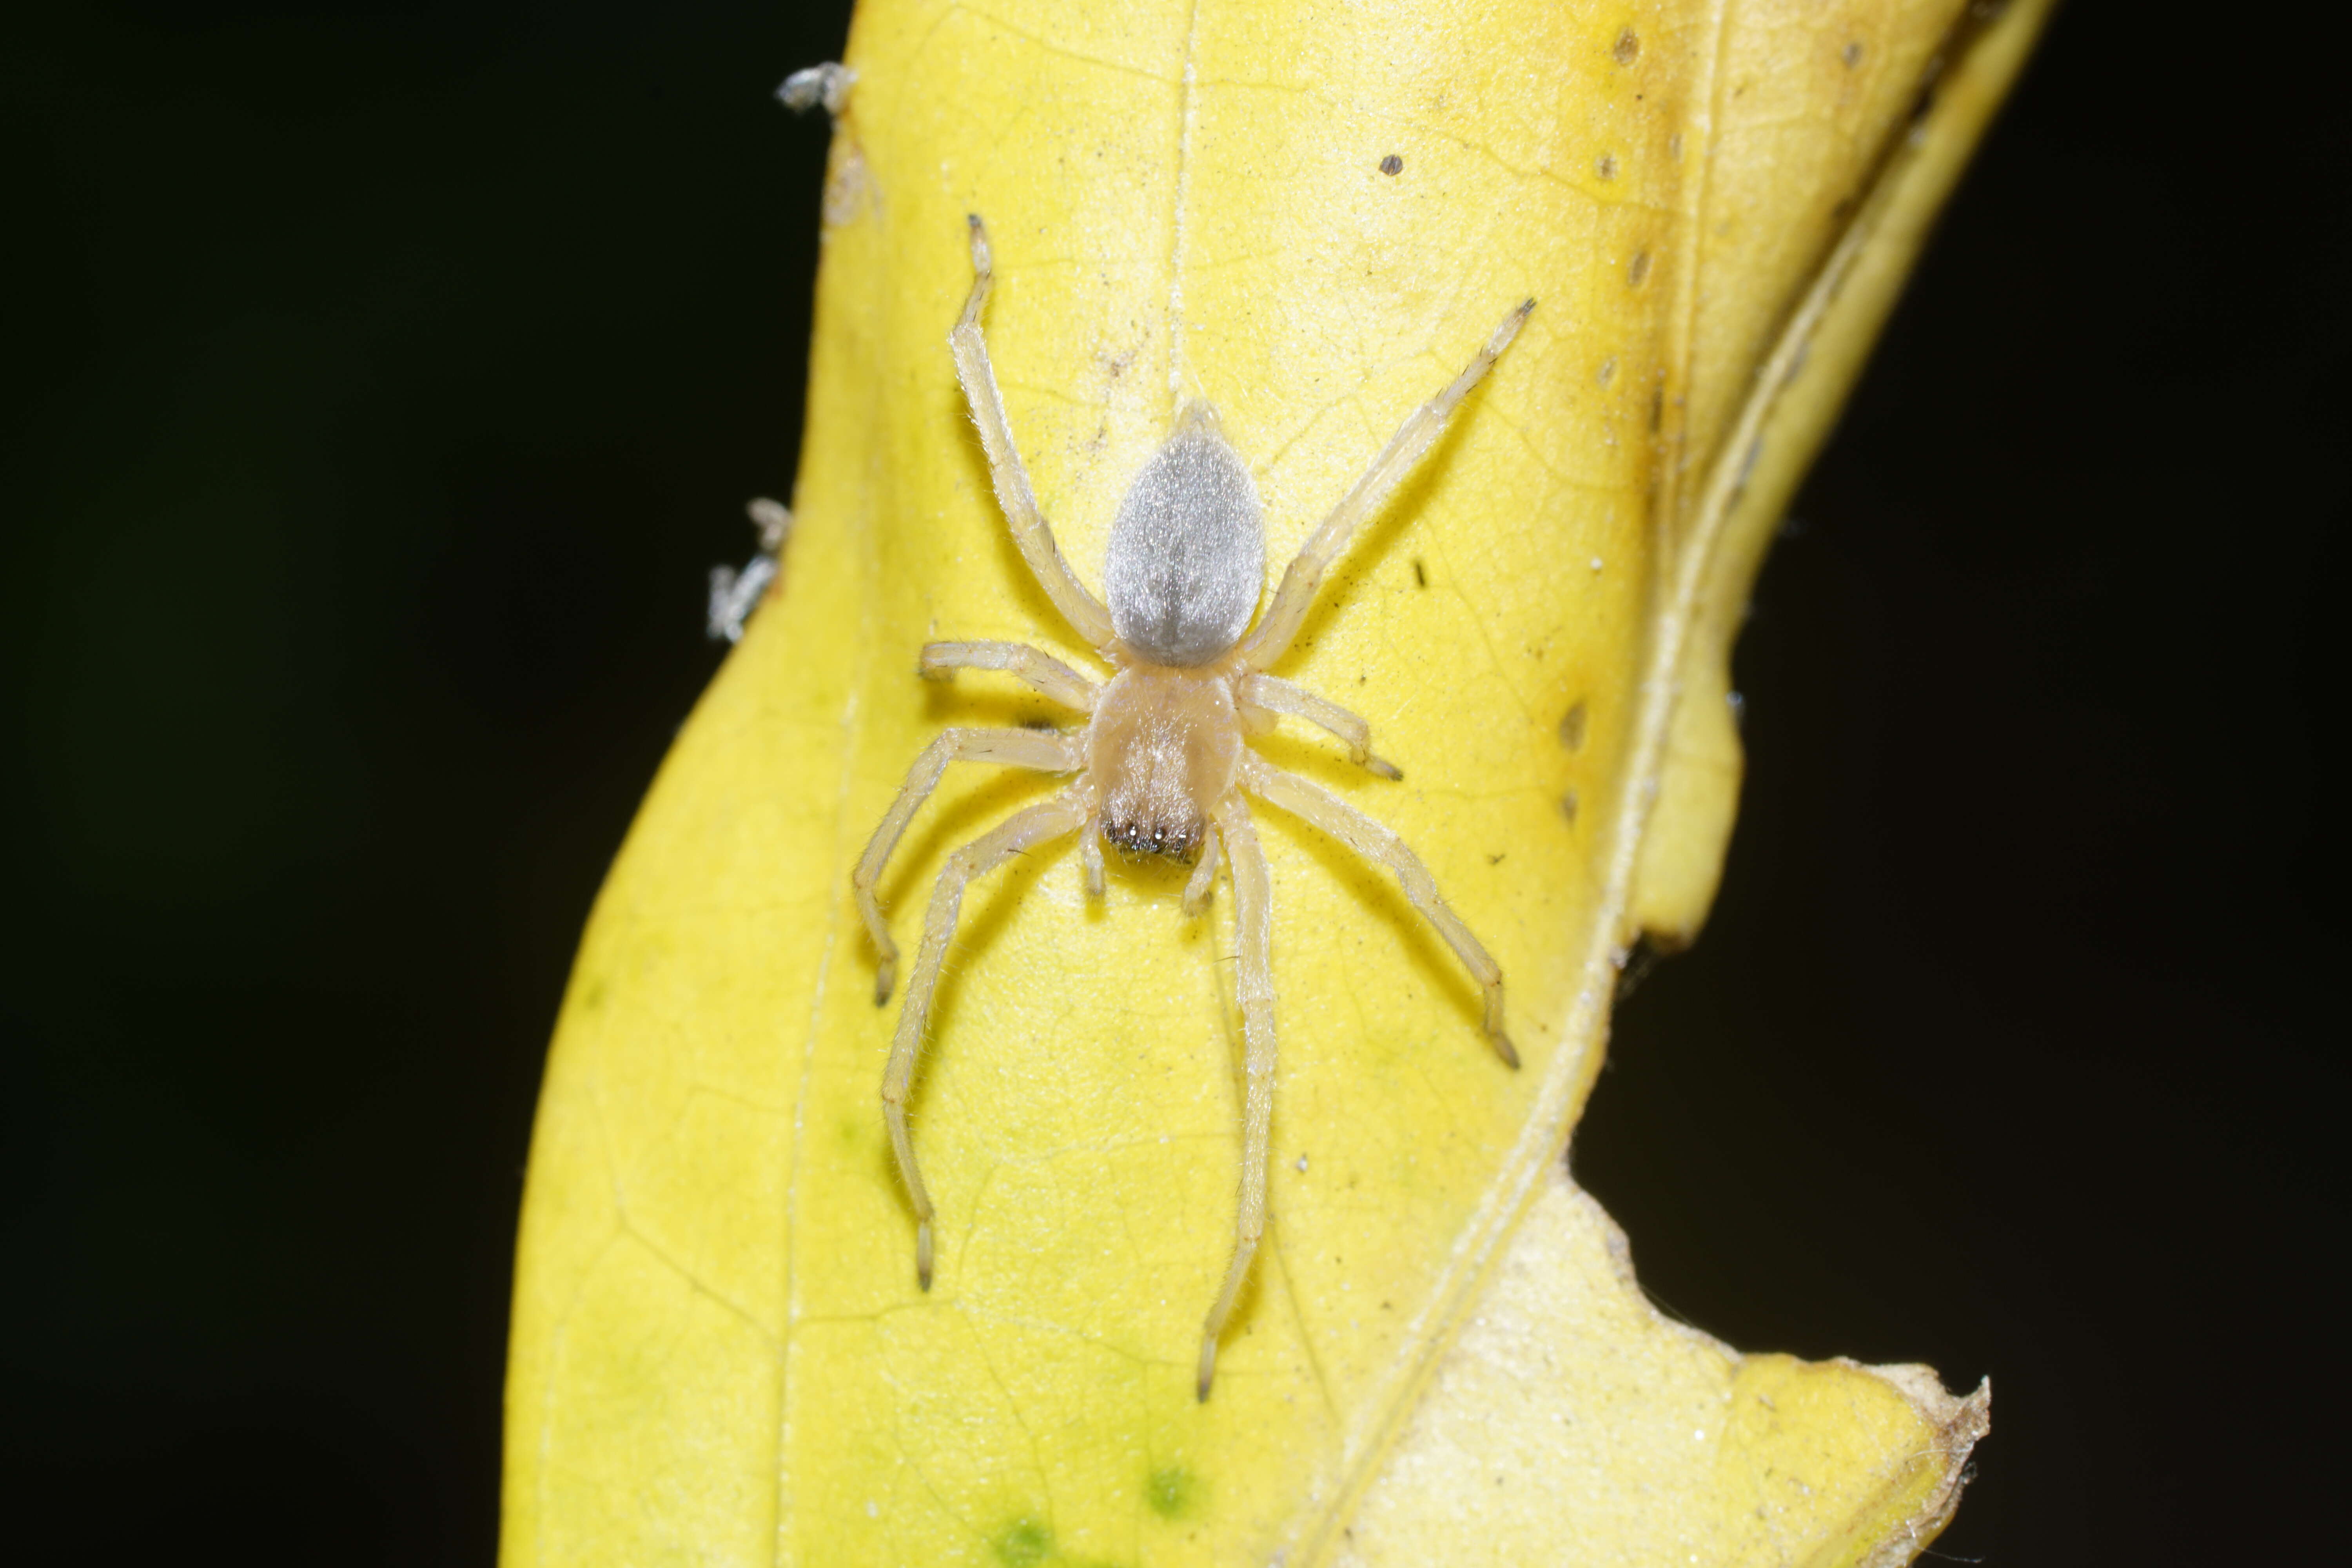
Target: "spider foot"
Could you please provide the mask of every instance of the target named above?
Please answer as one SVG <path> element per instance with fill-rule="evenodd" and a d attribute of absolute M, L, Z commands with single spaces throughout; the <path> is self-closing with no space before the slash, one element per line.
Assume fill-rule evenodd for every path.
<path fill-rule="evenodd" d="M 1199 1361 L 1196 1391 L 1198 1402 L 1205 1403 L 1209 1398 L 1213 1380 L 1217 1346 L 1215 1332 L 1212 1331 L 1204 1335 Z"/>
<path fill-rule="evenodd" d="M 1483 1023 L 1483 1027 L 1495 1049 L 1506 1065 L 1514 1069 L 1520 1067 L 1520 1058 L 1505 1028 L 1503 988 L 1498 981 L 1486 988 Z"/>
<path fill-rule="evenodd" d="M 917 1261 L 919 1283 L 921 1289 L 927 1292 L 930 1289 L 933 1272 L 933 1253 L 932 1228 L 929 1221 L 926 1219 L 919 1223 L 917 1247 Z"/>

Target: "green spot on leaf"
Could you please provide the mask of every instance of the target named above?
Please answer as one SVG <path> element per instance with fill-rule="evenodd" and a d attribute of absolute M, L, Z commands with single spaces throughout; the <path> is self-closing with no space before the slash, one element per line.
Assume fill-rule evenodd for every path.
<path fill-rule="evenodd" d="M 1152 1510 L 1162 1518 L 1175 1519 L 1186 1512 L 1193 1501 L 1197 1488 L 1195 1479 L 1188 1470 L 1180 1466 L 1167 1466 L 1155 1470 L 1148 1480 L 1146 1490 L 1147 1500 Z"/>
<path fill-rule="evenodd" d="M 997 1558 L 1010 1568 L 1033 1568 L 1045 1561 L 1051 1548 L 1051 1533 L 1045 1527 L 1033 1521 L 1024 1519 L 1014 1521 L 997 1537 L 993 1544 Z"/>

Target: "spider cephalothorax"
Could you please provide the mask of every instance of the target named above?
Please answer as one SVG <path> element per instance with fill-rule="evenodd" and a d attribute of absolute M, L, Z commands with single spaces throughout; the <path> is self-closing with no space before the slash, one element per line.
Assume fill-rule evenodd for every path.
<path fill-rule="evenodd" d="M 1231 679 L 1223 674 L 1139 665 L 1122 669 L 1103 691 L 1087 732 L 1087 770 L 1102 790 L 1099 830 L 1104 841 L 1129 855 L 1160 855 L 1188 863 L 1193 861 L 1212 831 L 1208 810 L 1232 788 L 1243 745 Z"/>
<path fill-rule="evenodd" d="M 1365 720 L 1265 669 L 1286 652 L 1331 563 L 1433 441 L 1527 319 L 1532 300 L 1511 311 L 1462 374 L 1411 416 L 1291 563 L 1265 615 L 1251 626 L 1264 584 L 1265 534 L 1255 483 L 1205 403 L 1183 406 L 1168 438 L 1133 479 L 1114 522 L 1105 569 L 1108 606 L 1080 584 L 1054 543 L 1010 431 L 978 320 L 992 279 L 986 232 L 976 216 L 969 222 L 975 281 L 950 341 L 1003 509 L 1024 559 L 1062 616 L 1117 673 L 1102 686 L 1034 647 L 1006 642 L 934 643 L 922 649 L 921 674 L 942 679 L 961 667 L 1005 670 L 1053 700 L 1091 716 L 1077 731 L 949 729 L 923 751 L 856 869 L 852 886 L 879 955 L 877 1004 L 888 999 L 898 959 L 875 889 L 906 825 L 951 761 L 983 761 L 1076 776 L 1070 787 L 950 853 L 933 895 L 881 1091 L 890 1139 L 918 1219 L 918 1278 L 929 1287 L 934 1213 L 908 1135 L 904 1108 L 940 967 L 970 881 L 1032 846 L 1077 832 L 1090 893 L 1104 892 L 1103 843 L 1128 856 L 1161 856 L 1195 865 L 1183 898 L 1188 913 L 1205 906 L 1221 859 L 1231 870 L 1245 1056 L 1244 1142 L 1236 1247 L 1202 1334 L 1197 1388 L 1207 1398 L 1220 1334 L 1263 1234 L 1275 1047 L 1268 873 L 1244 795 L 1278 805 L 1389 869 L 1485 990 L 1485 1030 L 1507 1064 L 1518 1062 L 1504 1027 L 1502 973 L 1484 947 L 1443 900 L 1425 867 L 1400 837 L 1319 785 L 1266 763 L 1244 742 L 1285 713 L 1320 726 L 1346 742 L 1358 764 L 1391 780 L 1398 771 L 1371 754 Z"/>

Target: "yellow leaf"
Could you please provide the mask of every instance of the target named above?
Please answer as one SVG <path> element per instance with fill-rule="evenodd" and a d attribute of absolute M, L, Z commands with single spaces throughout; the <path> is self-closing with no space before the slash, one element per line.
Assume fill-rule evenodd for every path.
<path fill-rule="evenodd" d="M 1686 941 L 1703 921 L 1737 795 L 1739 752 L 1723 701 L 1727 649 L 1772 521 L 1833 412 L 1931 215 L 2041 22 L 2038 2 L 1982 20 L 1959 0 L 1325 8 L 1299 3 L 878 2 L 858 13 L 833 156 L 807 434 L 784 579 L 680 736 L 598 900 L 558 1027 L 534 1140 L 511 1344 L 504 1558 L 508 1563 L 1874 1563 L 1903 1561 L 1942 1523 L 1983 1413 L 1924 1373 L 1738 1356 L 1651 1316 L 1559 1159 L 1601 1055 L 1616 967 L 1638 931 Z M 877 1098 L 892 1024 L 848 890 L 849 869 L 919 750 L 945 725 L 1067 720 L 997 677 L 919 682 L 917 649 L 933 637 L 1025 640 L 1093 668 L 1011 543 L 944 341 L 969 284 L 966 213 L 990 220 L 999 279 L 985 321 L 1013 427 L 1066 555 L 1096 582 L 1115 506 L 1185 396 L 1209 399 L 1259 484 L 1276 570 L 1413 406 L 1444 384 L 1517 300 L 1540 306 L 1459 420 L 1339 565 L 1280 673 L 1364 713 L 1404 780 L 1381 782 L 1301 734 L 1255 743 L 1401 832 L 1504 967 L 1523 1071 L 1504 1069 L 1479 1036 L 1477 991 L 1385 877 L 1278 811 L 1259 814 L 1273 877 L 1278 1064 L 1270 1226 L 1204 1405 L 1192 1387 L 1201 1322 L 1232 1247 L 1241 1110 L 1228 889 L 1200 920 L 1179 914 L 1181 870 L 1127 868 L 1092 906 L 1066 840 L 975 888 L 934 1019 L 913 1131 L 940 1215 L 938 1280 L 926 1294 Z M 974 767 L 949 776 L 883 887 L 903 942 L 946 853 L 1052 784 Z"/>

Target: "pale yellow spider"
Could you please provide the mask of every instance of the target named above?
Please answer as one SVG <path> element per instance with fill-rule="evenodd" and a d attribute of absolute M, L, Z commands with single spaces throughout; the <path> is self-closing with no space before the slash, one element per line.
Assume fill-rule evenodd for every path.
<path fill-rule="evenodd" d="M 1264 583 L 1264 526 L 1253 480 L 1205 403 L 1185 405 L 1165 442 L 1135 478 L 1114 520 L 1106 566 L 1107 608 L 1069 570 L 1043 516 L 1010 430 L 979 321 L 992 279 L 986 231 L 976 215 L 969 219 L 974 284 L 949 341 L 1001 503 L 1022 555 L 1059 613 L 1117 673 L 1100 686 L 1035 647 L 1007 642 L 931 643 L 920 651 L 920 674 L 945 679 L 959 667 L 1002 670 L 1091 720 L 1071 731 L 962 728 L 945 730 L 919 757 L 852 877 L 855 894 L 879 955 L 877 1005 L 891 993 L 898 956 L 875 890 L 908 821 L 953 761 L 978 761 L 1077 776 L 1068 790 L 1020 812 L 950 855 L 936 885 L 881 1090 L 888 1134 L 918 1220 L 918 1279 L 929 1288 L 934 1211 L 909 1139 L 905 1106 L 938 980 L 968 883 L 1021 852 L 1078 830 L 1088 893 L 1104 894 L 1103 840 L 1127 854 L 1198 862 L 1182 898 L 1188 916 L 1206 907 L 1221 851 L 1231 868 L 1246 1081 L 1239 1217 L 1234 1256 L 1204 1328 L 1196 1386 L 1208 1398 L 1218 1340 L 1263 1234 L 1275 1057 L 1269 876 L 1244 792 L 1293 813 L 1396 875 L 1406 896 L 1444 938 L 1485 991 L 1484 1028 L 1506 1065 L 1518 1066 L 1505 1027 L 1501 970 L 1444 900 L 1422 860 L 1396 835 L 1320 786 L 1267 763 L 1244 743 L 1286 713 L 1323 728 L 1347 744 L 1355 762 L 1385 779 L 1402 776 L 1372 753 L 1364 719 L 1265 670 L 1287 651 L 1332 563 L 1444 429 L 1453 413 L 1511 342 L 1535 301 L 1516 307 L 1459 376 L 1408 418 L 1289 564 L 1266 615 L 1249 629 Z"/>

